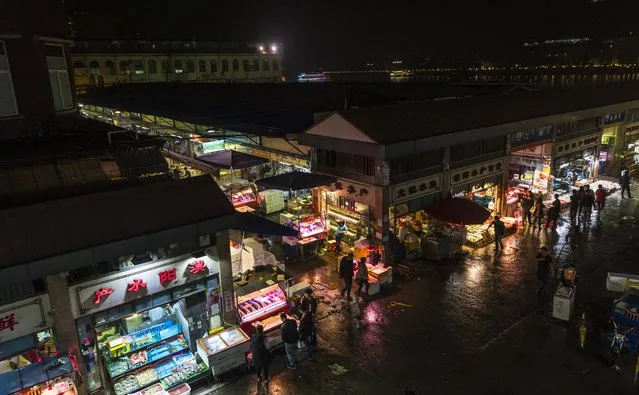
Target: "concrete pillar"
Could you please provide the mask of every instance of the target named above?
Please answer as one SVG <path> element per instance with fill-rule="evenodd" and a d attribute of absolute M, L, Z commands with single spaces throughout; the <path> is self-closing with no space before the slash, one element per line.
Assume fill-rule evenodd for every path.
<path fill-rule="evenodd" d="M 216 237 L 217 252 L 219 260 L 220 272 L 220 280 L 222 303 L 224 323 L 237 324 L 237 319 L 234 290 L 233 287 L 233 279 L 228 230 L 217 232 Z"/>
<path fill-rule="evenodd" d="M 450 147 L 444 148 L 442 164 L 442 172 L 441 199 L 445 199 L 448 198 L 450 190 Z"/>
<path fill-rule="evenodd" d="M 61 349 L 76 357 L 79 372 L 84 379 L 82 383 L 78 384 L 76 382 L 79 394 L 88 394 L 86 383 L 87 373 L 82 359 L 77 332 L 71 309 L 71 301 L 68 288 L 67 278 L 65 273 L 59 273 L 46 278 L 46 283 L 51 305 L 54 321 L 54 336 L 57 343 Z"/>

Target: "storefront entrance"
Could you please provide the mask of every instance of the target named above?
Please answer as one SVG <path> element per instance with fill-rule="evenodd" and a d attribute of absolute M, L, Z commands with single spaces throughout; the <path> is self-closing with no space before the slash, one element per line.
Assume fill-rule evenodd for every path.
<path fill-rule="evenodd" d="M 91 392 L 105 387 L 119 394 L 127 394 L 146 389 L 158 392 L 167 390 L 207 375 L 209 371 L 205 363 L 196 357 L 196 340 L 208 336 L 209 330 L 222 327 L 222 323 L 218 290 L 219 264 L 206 255 L 198 257 L 188 255 L 164 261 L 140 265 L 130 269 L 71 287 L 70 293 L 83 359 L 88 376 L 88 386 Z"/>

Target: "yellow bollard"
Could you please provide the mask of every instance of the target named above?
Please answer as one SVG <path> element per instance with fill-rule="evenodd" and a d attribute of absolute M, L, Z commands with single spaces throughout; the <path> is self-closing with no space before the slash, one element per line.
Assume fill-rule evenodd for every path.
<path fill-rule="evenodd" d="M 580 323 L 579 334 L 579 345 L 582 350 L 585 348 L 587 330 L 586 325 L 585 313 L 582 313 L 581 324 Z"/>

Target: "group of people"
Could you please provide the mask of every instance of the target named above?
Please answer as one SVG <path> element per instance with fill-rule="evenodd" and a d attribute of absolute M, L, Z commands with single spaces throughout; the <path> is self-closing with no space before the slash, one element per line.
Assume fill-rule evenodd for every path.
<path fill-rule="evenodd" d="M 313 360 L 313 353 L 316 343 L 316 331 L 315 324 L 317 309 L 317 301 L 313 296 L 311 288 L 307 288 L 299 304 L 299 325 L 297 320 L 285 313 L 281 313 L 280 316 L 282 323 L 280 330 L 281 334 L 281 338 L 284 344 L 288 369 L 296 369 L 298 362 L 298 349 L 300 346 L 300 342 L 304 344 L 309 360 Z M 259 323 L 255 328 L 256 333 L 251 336 L 250 350 L 252 358 L 252 364 L 257 373 L 258 380 L 268 382 L 270 379 L 270 368 L 271 353 L 266 343 L 266 337 L 264 333 L 264 327 Z"/>

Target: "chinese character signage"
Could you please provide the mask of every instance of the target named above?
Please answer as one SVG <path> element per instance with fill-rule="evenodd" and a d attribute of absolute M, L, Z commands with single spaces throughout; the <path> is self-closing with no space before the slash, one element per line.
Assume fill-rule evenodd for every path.
<path fill-rule="evenodd" d="M 510 138 L 510 146 L 515 147 L 552 139 L 553 131 L 552 126 L 546 126 L 546 127 L 535 129 L 533 129 L 521 132 L 513 133 Z"/>
<path fill-rule="evenodd" d="M 494 175 L 502 174 L 504 171 L 504 158 L 500 158 L 492 161 L 484 162 L 474 165 L 468 166 L 458 169 L 451 170 L 450 177 L 450 186 L 453 187 L 466 184 L 474 184 L 478 183 L 482 180 Z"/>
<path fill-rule="evenodd" d="M 391 189 L 391 203 L 395 204 L 414 199 L 440 192 L 442 187 L 442 179 L 441 174 L 438 174 L 413 181 L 392 186 Z"/>
<path fill-rule="evenodd" d="M 126 271 L 122 271 L 83 283 L 70 288 L 70 294 L 72 301 L 72 310 L 75 317 L 90 314 L 133 301 L 139 298 L 192 282 L 211 275 L 219 273 L 219 263 L 206 256 L 196 258 L 189 256 L 188 258 L 172 259 L 141 265 Z"/>
<path fill-rule="evenodd" d="M 30 334 L 38 332 L 52 325 L 52 317 L 50 304 L 48 295 L 43 295 L 26 299 L 6 305 L 0 307 L 0 343 L 15 339 Z"/>

